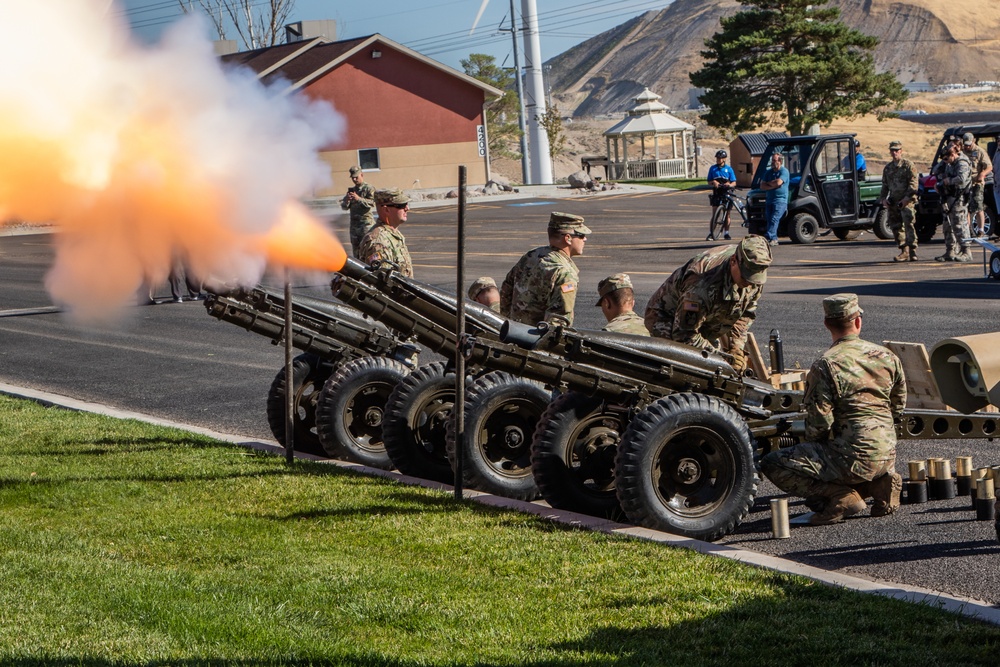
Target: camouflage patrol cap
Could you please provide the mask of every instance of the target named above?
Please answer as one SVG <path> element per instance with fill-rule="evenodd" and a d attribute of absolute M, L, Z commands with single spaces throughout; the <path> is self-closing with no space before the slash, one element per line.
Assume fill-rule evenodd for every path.
<path fill-rule="evenodd" d="M 362 173 L 362 169 L 358 166 L 351 166 L 349 170 L 349 173 L 351 177 L 357 176 L 357 175 Z"/>
<path fill-rule="evenodd" d="M 766 280 L 766 271 L 772 261 L 772 257 L 768 241 L 764 236 L 751 235 L 743 239 L 737 246 L 735 256 L 737 258 L 743 279 L 754 285 L 763 285 Z"/>
<path fill-rule="evenodd" d="M 559 212 L 551 212 L 548 224 L 548 231 L 555 232 L 571 233 L 576 232 L 588 235 L 592 233 L 591 229 L 584 225 L 584 218 L 577 215 Z"/>
<path fill-rule="evenodd" d="M 859 315 L 863 315 L 863 310 L 859 307 L 857 295 L 852 293 L 840 293 L 825 298 L 822 303 L 826 319 L 847 319 Z"/>
<path fill-rule="evenodd" d="M 382 189 L 375 192 L 375 200 L 378 205 L 403 205 L 409 203 L 410 199 L 399 189 Z"/>
<path fill-rule="evenodd" d="M 611 293 L 621 289 L 634 287 L 628 274 L 624 273 L 617 273 L 600 281 L 598 285 L 598 290 L 599 298 L 595 306 L 600 306 L 601 300 L 606 296 Z"/>
<path fill-rule="evenodd" d="M 895 140 L 889 143 L 889 150 L 901 150 L 902 148 L 902 144 L 899 140 Z"/>
<path fill-rule="evenodd" d="M 481 277 L 473 282 L 468 291 L 468 297 L 473 300 L 474 300 L 484 291 L 491 288 L 496 289 L 497 287 L 495 280 L 491 277 Z"/>
<path fill-rule="evenodd" d="M 967 132 L 963 134 L 962 141 L 965 146 L 971 146 L 975 144 L 975 138 L 972 134 Z"/>

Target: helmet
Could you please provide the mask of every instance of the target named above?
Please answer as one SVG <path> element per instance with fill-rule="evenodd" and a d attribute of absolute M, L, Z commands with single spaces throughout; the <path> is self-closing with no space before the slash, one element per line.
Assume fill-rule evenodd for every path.
<path fill-rule="evenodd" d="M 728 154 L 726 150 L 722 149 L 721 149 L 717 151 L 715 155 L 716 159 L 723 158 L 727 158 Z"/>
<path fill-rule="evenodd" d="M 857 149 L 861 145 L 859 140 L 855 138 L 854 141 L 854 145 Z"/>

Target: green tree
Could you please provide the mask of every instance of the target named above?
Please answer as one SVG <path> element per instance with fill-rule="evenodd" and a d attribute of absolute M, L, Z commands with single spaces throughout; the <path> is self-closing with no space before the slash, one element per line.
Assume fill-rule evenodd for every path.
<path fill-rule="evenodd" d="M 721 19 L 722 30 L 706 41 L 705 66 L 688 76 L 693 85 L 706 90 L 699 100 L 710 108 L 704 119 L 712 126 L 736 133 L 750 131 L 765 124 L 783 121 L 790 135 L 801 135 L 813 124 L 829 125 L 834 119 L 876 113 L 880 120 L 890 115 L 909 95 L 891 73 L 876 73 L 872 52 L 879 40 L 849 27 L 840 20 L 840 9 L 825 7 L 827 0 L 740 0 L 747 9 Z"/>
<path fill-rule="evenodd" d="M 549 149 L 550 157 L 553 158 L 565 148 L 566 141 L 561 114 L 557 105 L 553 103 L 551 106 L 547 107 L 546 111 L 538 117 L 540 124 L 546 132 L 549 144 Z"/>
<path fill-rule="evenodd" d="M 486 110 L 486 121 L 490 155 L 520 159 L 519 142 L 521 135 L 519 124 L 519 105 L 513 74 L 497 65 L 493 56 L 473 53 L 468 58 L 460 61 L 466 74 L 503 91 L 503 95 L 489 104 Z"/>

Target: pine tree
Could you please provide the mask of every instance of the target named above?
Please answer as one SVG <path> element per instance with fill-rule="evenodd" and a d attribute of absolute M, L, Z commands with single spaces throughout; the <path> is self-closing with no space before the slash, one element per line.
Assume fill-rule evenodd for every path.
<path fill-rule="evenodd" d="M 876 73 L 872 52 L 879 40 L 851 28 L 840 20 L 840 9 L 825 7 L 827 0 L 740 0 L 747 9 L 721 19 L 722 30 L 706 41 L 705 66 L 690 75 L 692 85 L 706 90 L 699 100 L 710 108 L 704 119 L 712 126 L 735 133 L 750 131 L 763 125 L 783 121 L 790 135 L 801 135 L 813 124 L 828 125 L 835 119 L 876 113 L 880 120 L 890 115 L 909 95 L 892 73 Z"/>

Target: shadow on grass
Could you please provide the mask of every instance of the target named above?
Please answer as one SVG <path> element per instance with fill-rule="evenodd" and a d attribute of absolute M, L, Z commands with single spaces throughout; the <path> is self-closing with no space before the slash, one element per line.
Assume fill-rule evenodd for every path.
<path fill-rule="evenodd" d="M 6 478 L 0 477 L 0 488 L 11 488 L 36 486 L 57 487 L 74 484 L 101 482 L 138 482 L 161 483 L 180 483 L 283 476 L 289 475 L 289 471 L 277 469 L 269 470 L 226 473 L 227 474 L 195 474 L 175 475 L 135 474 L 65 477 L 57 479 L 50 479 L 40 476 L 33 477 L 29 479 L 21 478 Z"/>

